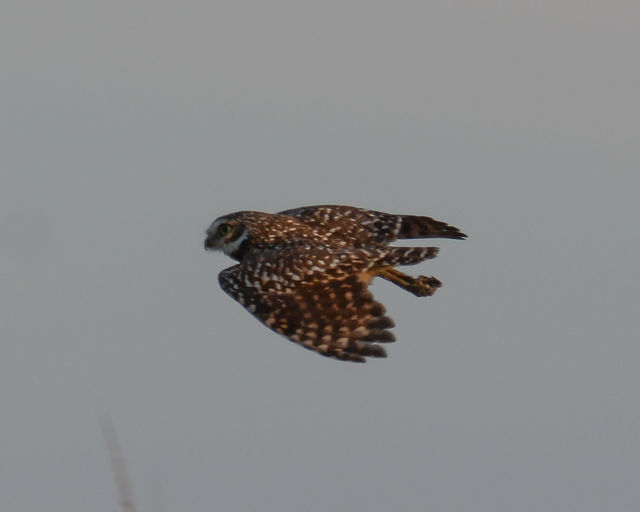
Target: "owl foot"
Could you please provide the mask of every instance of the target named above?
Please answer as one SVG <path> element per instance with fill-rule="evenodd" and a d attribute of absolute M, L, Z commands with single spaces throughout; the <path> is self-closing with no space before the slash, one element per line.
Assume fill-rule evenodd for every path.
<path fill-rule="evenodd" d="M 437 279 L 433 276 L 429 277 L 421 275 L 414 279 L 408 291 L 419 297 L 430 296 L 434 294 L 437 288 L 441 287 L 442 283 Z"/>
<path fill-rule="evenodd" d="M 418 297 L 431 296 L 442 284 L 439 280 L 434 277 L 420 276 L 416 278 L 405 274 L 393 268 L 388 267 L 379 271 L 377 275 L 393 283 Z"/>

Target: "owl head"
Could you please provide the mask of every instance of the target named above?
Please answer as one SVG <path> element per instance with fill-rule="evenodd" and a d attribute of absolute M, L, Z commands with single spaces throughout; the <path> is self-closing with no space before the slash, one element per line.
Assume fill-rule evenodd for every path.
<path fill-rule="evenodd" d="M 239 218 L 235 216 L 227 216 L 216 219 L 207 230 L 204 245 L 205 250 L 221 250 L 226 254 L 232 257 L 238 256 L 242 245 L 247 239 L 249 234 L 246 224 Z"/>
<path fill-rule="evenodd" d="M 204 243 L 205 249 L 221 250 L 226 254 L 239 261 L 256 251 L 279 247 L 300 242 L 323 241 L 322 235 L 317 233 L 311 228 L 295 218 L 281 214 L 271 214 L 254 211 L 240 211 L 222 216 L 215 220 L 207 231 Z"/>

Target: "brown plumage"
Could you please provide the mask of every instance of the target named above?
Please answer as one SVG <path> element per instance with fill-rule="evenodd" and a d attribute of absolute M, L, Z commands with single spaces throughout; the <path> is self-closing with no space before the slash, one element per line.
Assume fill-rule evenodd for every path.
<path fill-rule="evenodd" d="M 437 256 L 437 247 L 395 247 L 388 244 L 398 239 L 435 237 L 461 239 L 467 236 L 454 227 L 428 217 L 395 215 L 347 206 L 313 206 L 289 210 L 275 214 L 247 211 L 230 214 L 216 219 L 207 231 L 204 248 L 222 250 L 240 263 L 220 272 L 219 281 L 222 289 L 274 331 L 305 347 L 326 356 L 342 360 L 364 362 L 366 357 L 387 357 L 384 348 L 379 344 L 394 341 L 390 328 L 394 326 L 383 305 L 374 300 L 367 288 L 373 277 L 379 276 L 418 296 L 431 296 L 441 284 L 436 278 L 423 276 L 415 278 L 398 271 L 395 266 L 412 265 Z"/>

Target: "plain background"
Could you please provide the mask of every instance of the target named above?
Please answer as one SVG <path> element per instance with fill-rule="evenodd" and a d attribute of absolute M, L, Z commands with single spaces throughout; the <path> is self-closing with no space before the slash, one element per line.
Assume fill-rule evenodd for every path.
<path fill-rule="evenodd" d="M 1 511 L 117 511 L 118 499 L 95 412 L 108 409 L 120 436 L 140 511 L 389 511 L 631 511 L 640 509 L 640 342 L 639 317 L 640 185 L 640 7 L 631 1 L 594 2 L 226 1 L 7 1 L 0 8 L 1 107 L 0 140 L 0 507 Z M 442 241 L 440 257 L 410 270 L 438 276 L 445 284 L 434 297 L 420 300 L 382 281 L 372 287 L 398 325 L 388 358 L 357 366 L 321 358 L 268 331 L 218 288 L 217 273 L 232 261 L 203 251 L 204 230 L 216 216 L 242 209 L 272 211 L 318 203 L 350 204 L 392 212 L 430 215 L 460 227 L 471 236 L 467 241 Z"/>

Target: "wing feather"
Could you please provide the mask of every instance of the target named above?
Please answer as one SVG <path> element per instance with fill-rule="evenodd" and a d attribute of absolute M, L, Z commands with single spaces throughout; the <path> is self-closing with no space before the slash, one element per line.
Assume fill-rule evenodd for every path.
<path fill-rule="evenodd" d="M 337 276 L 330 274 L 324 275 L 325 279 L 315 279 L 300 281 L 293 287 L 281 287 L 280 291 L 260 286 L 247 286 L 246 273 L 241 264 L 222 271 L 219 278 L 222 289 L 240 303 L 269 328 L 306 348 L 325 356 L 347 361 L 364 362 L 366 357 L 386 357 L 386 352 L 379 343 L 393 342 L 396 338 L 389 329 L 395 325 L 387 315 L 384 306 L 375 300 L 367 288 L 370 278 L 365 274 Z"/>
<path fill-rule="evenodd" d="M 399 239 L 434 238 L 442 238 L 463 239 L 467 236 L 457 228 L 446 223 L 426 216 L 403 215 L 395 215 L 372 210 L 346 206 L 319 205 L 298 208 L 279 212 L 279 214 L 294 217 L 311 227 L 320 229 L 324 232 L 330 233 L 334 239 L 348 241 L 352 247 L 364 247 L 374 244 L 381 244 L 385 245 Z"/>

